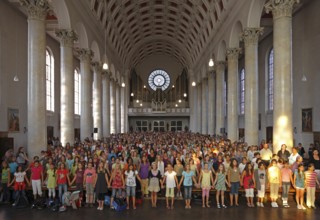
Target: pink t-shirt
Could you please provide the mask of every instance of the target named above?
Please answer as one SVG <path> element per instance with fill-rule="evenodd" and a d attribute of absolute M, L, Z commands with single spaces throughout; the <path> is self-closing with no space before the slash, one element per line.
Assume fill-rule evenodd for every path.
<path fill-rule="evenodd" d="M 86 179 L 86 183 L 91 183 L 92 185 L 95 176 L 96 174 L 96 172 L 94 168 L 90 169 L 86 169 L 84 173 L 84 175 Z"/>
<path fill-rule="evenodd" d="M 307 171 L 305 172 L 306 182 L 306 187 L 316 187 L 317 173 L 314 171 Z"/>
<path fill-rule="evenodd" d="M 290 177 L 292 176 L 292 172 L 291 169 L 287 168 L 282 168 L 281 171 L 282 182 L 290 182 Z"/>
<path fill-rule="evenodd" d="M 42 167 L 38 166 L 38 167 L 33 166 L 31 169 L 31 179 L 34 180 L 39 180 L 41 179 Z"/>

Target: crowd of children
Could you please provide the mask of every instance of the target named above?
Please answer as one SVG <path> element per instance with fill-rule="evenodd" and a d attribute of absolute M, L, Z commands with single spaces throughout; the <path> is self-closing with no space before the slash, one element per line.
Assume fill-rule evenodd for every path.
<path fill-rule="evenodd" d="M 313 158 L 314 163 L 304 164 L 297 148 L 293 148 L 292 153 L 287 152 L 285 144 L 277 154 L 272 153 L 270 144 L 263 143 L 261 147 L 248 145 L 242 142 L 231 142 L 223 138 L 185 132 L 178 133 L 170 132 L 163 133 L 147 132 L 137 133 L 117 134 L 100 141 L 93 141 L 87 140 L 81 143 L 75 143 L 73 147 L 68 144 L 64 147 L 55 142 L 55 144 L 49 143 L 47 150 L 30 160 L 22 148 L 19 149 L 17 154 L 6 154 L 1 167 L 1 202 L 7 202 L 11 200 L 10 189 L 12 185 L 15 192 L 24 193 L 27 185 L 31 186 L 34 198 L 43 197 L 43 188 L 48 192 L 48 197 L 53 200 L 56 198 L 56 190 L 58 190 L 58 198 L 61 202 L 63 194 L 68 191 L 68 186 L 80 191 L 81 195 L 85 190 L 85 207 L 93 207 L 97 201 L 99 211 L 104 209 L 104 197 L 110 189 L 111 193 L 111 209 L 113 200 L 119 196 L 126 199 L 128 210 L 132 200 L 132 208 L 136 210 L 136 189 L 139 184 L 143 196 L 148 197 L 151 193 L 151 207 L 157 207 L 158 192 L 165 188 L 166 205 L 167 209 L 174 209 L 174 200 L 176 196 L 184 197 L 186 209 L 190 209 L 193 189 L 198 189 L 202 191 L 202 207 L 210 207 L 210 191 L 215 188 L 216 194 L 216 208 L 227 208 L 225 201 L 225 191 L 229 188 L 230 201 L 229 206 L 239 206 L 239 188 L 243 187 L 248 207 L 264 207 L 266 189 L 270 190 L 271 207 L 278 207 L 279 188 L 282 188 L 282 207 L 289 207 L 288 201 L 290 188 L 295 187 L 297 209 L 306 209 L 304 195 L 306 190 L 306 207 L 311 208 L 316 208 L 315 199 L 317 184 L 319 187 L 319 170 L 315 170 L 315 165 L 318 161 Z"/>

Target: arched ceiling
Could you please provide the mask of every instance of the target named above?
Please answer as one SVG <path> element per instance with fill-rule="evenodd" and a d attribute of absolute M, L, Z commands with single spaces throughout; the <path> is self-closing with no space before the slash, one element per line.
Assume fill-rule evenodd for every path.
<path fill-rule="evenodd" d="M 123 61 L 125 65 L 132 67 L 138 64 L 149 55 L 159 53 L 170 55 L 174 57 L 184 66 L 192 66 L 196 61 L 206 47 L 214 31 L 216 23 L 218 22 L 221 14 L 226 8 L 227 0 L 87 0 L 90 4 L 91 10 L 102 24 L 105 29 L 108 40 Z"/>

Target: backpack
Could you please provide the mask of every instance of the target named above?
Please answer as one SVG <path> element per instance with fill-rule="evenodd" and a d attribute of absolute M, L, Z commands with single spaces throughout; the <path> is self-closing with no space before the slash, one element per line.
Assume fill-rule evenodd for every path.
<path fill-rule="evenodd" d="M 112 204 L 115 210 L 115 211 L 120 212 L 126 209 L 127 205 L 123 199 L 115 198 Z"/>

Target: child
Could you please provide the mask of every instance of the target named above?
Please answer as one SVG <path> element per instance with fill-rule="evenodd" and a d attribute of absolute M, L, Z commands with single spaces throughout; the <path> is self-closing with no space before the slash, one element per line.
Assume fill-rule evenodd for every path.
<path fill-rule="evenodd" d="M 26 175 L 26 172 L 22 170 L 22 165 L 20 165 L 17 167 L 17 171 L 14 174 L 14 178 L 10 184 L 9 186 L 11 186 L 14 182 L 14 186 L 15 196 L 16 200 L 14 204 L 13 202 L 13 206 L 16 206 L 19 201 L 20 196 L 26 197 L 25 196 L 25 191 L 26 185 L 25 183 L 26 181 L 29 186 L 30 184 L 30 183 Z"/>
<path fill-rule="evenodd" d="M 60 203 L 64 202 L 62 200 L 63 193 L 67 192 L 67 180 L 69 184 L 70 182 L 68 173 L 68 169 L 67 171 L 65 163 L 60 163 L 59 166 L 58 170 L 56 172 L 56 178 L 59 191 L 59 197 Z"/>
<path fill-rule="evenodd" d="M 105 195 L 107 192 L 107 184 L 109 180 L 108 179 L 108 175 L 104 167 L 105 166 L 104 162 L 101 161 L 98 166 L 97 171 L 97 178 L 95 178 L 95 186 L 98 203 L 98 208 L 96 209 L 102 211 L 104 207 L 104 199 Z"/>
<path fill-rule="evenodd" d="M 88 163 L 88 168 L 85 170 L 83 180 L 83 184 L 86 188 L 86 196 L 87 198 L 86 203 L 86 207 L 88 207 L 92 208 L 93 206 L 93 201 L 94 187 L 94 183 L 96 176 L 96 171 L 93 167 L 93 163 L 91 162 Z"/>
<path fill-rule="evenodd" d="M 178 182 L 176 175 L 176 173 L 177 172 L 173 171 L 173 168 L 171 164 L 168 164 L 167 166 L 167 170 L 164 174 L 164 176 L 162 184 L 162 188 L 163 188 L 163 184 L 165 181 L 166 185 L 166 201 L 167 209 L 174 209 L 174 189 L 177 185 L 179 189 Z M 171 206 L 170 208 L 169 202 L 169 198 L 171 198 Z"/>
<path fill-rule="evenodd" d="M 8 163 L 5 161 L 2 162 L 1 181 L 1 187 L 2 193 L 0 201 L 3 202 L 8 203 L 10 200 L 10 193 L 8 187 L 10 183 L 11 177 L 10 172 L 10 168 L 8 167 Z"/>
<path fill-rule="evenodd" d="M 146 197 L 148 197 L 148 181 L 149 165 L 150 167 L 148 160 L 147 162 L 147 157 L 144 155 L 143 154 L 141 161 L 141 163 L 139 165 L 139 175 L 141 179 L 141 188 L 142 194 Z"/>
<path fill-rule="evenodd" d="M 149 172 L 148 176 L 149 180 L 149 185 L 148 189 L 151 193 L 151 199 L 152 207 L 157 207 L 157 194 L 160 190 L 159 183 L 162 185 L 161 175 L 161 171 L 158 169 L 157 164 L 155 161 L 153 164 L 152 162 L 152 168 Z"/>
<path fill-rule="evenodd" d="M 283 168 L 281 170 L 282 188 L 282 194 L 283 206 L 286 208 L 290 207 L 288 203 L 288 195 L 290 188 L 292 182 L 293 185 L 293 177 L 292 179 L 293 174 L 292 171 L 289 166 L 289 162 L 285 160 Z"/>
<path fill-rule="evenodd" d="M 56 194 L 55 190 L 56 186 L 56 175 L 55 175 L 56 173 L 55 168 L 53 164 L 50 164 L 50 167 L 47 171 L 47 176 L 46 180 L 47 184 L 48 192 L 49 199 L 53 199 L 51 200 L 54 201 Z"/>
<path fill-rule="evenodd" d="M 270 188 L 271 206 L 275 208 L 279 207 L 276 201 L 278 197 L 279 187 L 281 187 L 282 180 L 281 179 L 281 172 L 278 166 L 277 167 L 277 162 L 274 158 L 271 162 L 271 166 L 268 169 L 268 174 L 267 172 Z"/>
<path fill-rule="evenodd" d="M 252 164 L 249 162 L 248 162 L 242 174 L 241 179 L 241 185 L 244 187 L 246 195 L 247 201 L 247 206 L 250 207 L 254 207 L 253 199 L 254 197 L 254 191 L 255 185 L 254 170 Z"/>
<path fill-rule="evenodd" d="M 296 190 L 296 196 L 297 208 L 305 210 L 306 209 L 303 205 L 304 201 L 304 195 L 305 183 L 304 166 L 301 164 L 300 164 L 294 174 L 294 187 Z"/>
<path fill-rule="evenodd" d="M 233 195 L 235 198 L 235 204 L 237 207 L 239 206 L 238 201 L 238 194 L 240 183 L 240 170 L 238 166 L 238 162 L 236 159 L 232 159 L 230 167 L 228 173 L 227 178 L 228 176 L 228 185 L 231 187 L 230 192 L 230 206 L 233 206 Z"/>
<path fill-rule="evenodd" d="M 208 163 L 204 163 L 204 167 L 201 172 L 199 179 L 199 185 L 201 182 L 202 192 L 202 206 L 204 209 L 207 205 L 207 207 L 210 207 L 209 202 L 209 196 L 210 190 L 212 186 L 211 184 L 214 182 L 211 169 L 209 171 Z M 220 163 L 219 167 L 221 165 Z M 206 206 L 204 205 L 206 204 Z"/>
<path fill-rule="evenodd" d="M 221 203 L 223 208 L 227 208 L 227 207 L 224 202 L 224 193 L 226 190 L 226 184 L 228 184 L 228 180 L 227 182 L 225 168 L 223 164 L 220 164 L 216 173 L 216 178 L 214 184 L 213 182 L 213 187 L 217 188 L 216 189 L 216 196 L 217 208 L 221 208 L 219 200 L 220 194 L 221 196 Z"/>
<path fill-rule="evenodd" d="M 138 173 L 134 168 L 133 162 L 131 165 L 130 163 L 127 171 L 125 171 L 126 193 L 126 197 L 127 205 L 127 209 L 129 209 L 130 203 L 130 196 L 132 197 L 133 209 L 136 209 L 135 203 L 136 187 L 136 177 L 140 182 L 141 180 L 138 174 Z"/>
<path fill-rule="evenodd" d="M 191 207 L 190 202 L 191 204 L 192 188 L 193 182 L 196 186 L 197 185 L 197 181 L 196 180 L 194 171 L 191 171 L 190 166 L 190 164 L 186 164 L 186 170 L 182 172 L 182 177 L 179 184 L 179 189 L 183 181 L 184 191 L 185 207 L 186 209 L 190 209 Z"/>
<path fill-rule="evenodd" d="M 42 166 L 40 166 L 39 160 L 35 160 L 33 164 L 30 168 L 31 172 L 30 181 L 32 184 L 32 186 L 34 198 L 36 201 L 37 195 L 38 194 L 41 198 L 42 194 L 42 190 L 43 174 Z"/>
<path fill-rule="evenodd" d="M 317 174 L 314 170 L 314 165 L 315 164 L 311 163 L 308 165 L 308 169 L 305 173 L 306 184 L 307 198 L 306 196 L 307 203 L 307 207 L 316 209 L 315 202 L 315 197 L 316 183 L 319 187 L 319 182 L 317 178 Z"/>
<path fill-rule="evenodd" d="M 12 155 L 11 160 L 9 163 L 10 172 L 12 176 L 14 176 L 12 175 L 16 172 L 18 165 L 17 161 L 16 163 L 16 158 L 17 157 L 13 156 Z"/>
<path fill-rule="evenodd" d="M 125 185 L 124 180 L 123 174 L 121 169 L 121 165 L 118 163 L 116 163 L 114 169 L 112 170 L 112 174 L 108 184 L 109 188 L 112 182 L 112 194 L 110 202 L 110 208 L 113 209 L 113 206 L 112 206 L 115 196 L 116 198 L 117 193 L 121 195 L 122 193 L 122 187 L 123 189 Z"/>
<path fill-rule="evenodd" d="M 256 187 L 258 191 L 257 195 L 258 199 L 257 204 L 258 207 L 264 207 L 263 203 L 265 195 L 265 191 L 268 181 L 268 176 L 266 170 L 265 165 L 261 160 L 258 165 L 259 168 L 254 171 L 254 175 L 255 179 Z"/>

